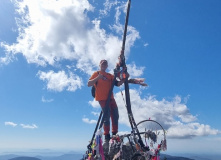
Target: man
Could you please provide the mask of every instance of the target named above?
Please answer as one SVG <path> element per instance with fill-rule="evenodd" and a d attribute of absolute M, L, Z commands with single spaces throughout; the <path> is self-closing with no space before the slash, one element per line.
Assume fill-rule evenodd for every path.
<path fill-rule="evenodd" d="M 111 74 L 106 72 L 107 66 L 108 68 L 108 64 L 107 60 L 101 60 L 99 65 L 100 69 L 99 71 L 93 73 L 88 82 L 88 85 L 89 87 L 95 85 L 96 90 L 95 95 L 95 100 L 98 101 L 102 109 L 104 118 L 104 123 L 103 127 L 104 131 L 105 139 L 106 142 L 109 142 L 110 138 L 110 119 L 111 117 L 112 127 L 112 135 L 116 135 L 118 131 L 118 118 L 119 120 L 118 108 L 116 102 L 114 98 L 113 93 L 111 95 L 109 107 L 107 110 L 109 112 L 105 113 L 105 106 L 108 98 L 109 90 L 111 89 L 112 81 L 114 80 L 114 76 Z M 122 85 L 124 83 L 125 79 L 123 79 L 119 81 L 115 81 L 115 85 L 118 86 Z"/>

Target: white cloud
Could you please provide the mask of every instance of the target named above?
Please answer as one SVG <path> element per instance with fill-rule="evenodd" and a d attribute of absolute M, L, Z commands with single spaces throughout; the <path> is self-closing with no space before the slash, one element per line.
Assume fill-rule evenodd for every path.
<path fill-rule="evenodd" d="M 146 43 L 145 42 L 144 47 L 146 47 L 150 44 Z"/>
<path fill-rule="evenodd" d="M 128 73 L 130 73 L 130 77 L 138 77 L 142 75 L 143 75 L 143 74 L 145 67 L 137 67 L 135 63 L 134 63 L 127 65 Z"/>
<path fill-rule="evenodd" d="M 38 0 L 28 1 L 29 0 L 20 1 L 14 0 L 17 7 L 17 11 L 21 17 L 17 18 L 18 32 L 17 42 L 12 44 L 2 43 L 0 44 L 6 51 L 6 57 L 1 57 L 2 62 L 9 63 L 14 55 L 21 53 L 27 59 L 28 63 L 35 63 L 42 66 L 46 66 L 49 65 L 54 66 L 63 60 L 76 61 L 76 67 L 86 73 L 91 74 L 94 68 L 98 66 L 100 59 L 107 59 L 111 68 L 115 67 L 116 62 L 119 55 L 122 41 L 121 37 L 123 32 L 124 26 L 116 20 L 115 24 L 109 25 L 116 34 L 108 33 L 100 27 L 101 19 L 90 20 L 86 12 L 92 12 L 94 8 L 91 6 L 87 0 L 68 0 L 64 1 L 50 0 L 46 1 L 42 0 Z M 134 43 L 135 40 L 139 38 L 139 32 L 131 26 L 128 26 L 128 31 L 126 45 L 126 56 L 129 52 L 130 48 Z M 122 12 L 122 10 L 126 8 L 125 4 L 114 3 L 115 6 L 118 7 L 118 12 Z M 117 5 L 124 6 L 119 8 Z M 107 6 L 111 4 L 106 4 Z"/>
<path fill-rule="evenodd" d="M 21 127 L 25 129 L 37 129 L 39 127 L 34 124 L 31 125 L 27 124 L 29 125 L 24 124 L 20 124 Z"/>
<path fill-rule="evenodd" d="M 118 3 L 118 1 L 110 2 L 109 0 L 105 0 L 104 5 L 104 9 L 101 9 L 100 11 L 100 15 L 105 16 L 107 16 L 109 13 L 112 7 L 117 5 Z"/>
<path fill-rule="evenodd" d="M 104 4 L 105 12 L 109 12 L 112 7 L 115 7 L 116 12 L 115 17 L 115 21 L 109 26 L 112 32 L 108 32 L 101 27 L 102 17 L 98 17 L 94 19 L 90 19 L 87 13 L 95 10 L 88 0 L 68 0 L 64 1 L 50 0 L 35 0 L 31 1 L 27 0 L 21 1 L 17 0 L 13 0 L 13 2 L 17 8 L 18 17 L 16 18 L 18 35 L 16 42 L 12 44 L 8 44 L 7 42 L 1 42 L 1 47 L 6 50 L 5 57 L 0 57 L 0 63 L 8 64 L 15 58 L 17 54 L 22 54 L 26 59 L 28 63 L 34 63 L 38 65 L 46 67 L 47 66 L 54 67 L 58 67 L 65 60 L 67 66 L 73 66 L 74 68 L 82 71 L 81 73 L 91 74 L 98 66 L 100 59 L 107 59 L 109 63 L 109 68 L 111 69 L 115 67 L 121 48 L 124 25 L 119 23 L 120 14 L 126 11 L 126 3 L 118 2 L 110 2 L 107 0 Z M 56 77 L 60 74 L 64 75 L 63 70 L 57 73 L 41 71 L 38 74 L 40 79 L 47 82 L 47 88 L 51 90 L 62 91 L 67 87 L 67 91 L 74 91 L 82 86 L 81 77 L 74 75 L 75 79 L 70 74 L 70 79 L 64 83 L 63 79 Z M 139 37 L 139 33 L 133 26 L 128 26 L 127 39 L 125 49 L 125 56 L 129 57 L 130 48 Z M 136 74 L 141 74 L 144 68 L 133 65 L 128 65 L 133 71 L 137 71 Z M 55 86 L 55 82 L 60 85 Z"/>
<path fill-rule="evenodd" d="M 21 18 L 17 20 L 19 35 L 17 38 L 17 43 L 10 45 L 6 43 L 2 43 L 2 45 L 8 52 L 13 54 L 22 53 L 26 58 L 29 63 L 36 63 L 43 66 L 48 64 L 53 65 L 57 62 L 64 59 L 73 60 L 77 60 L 77 66 L 82 67 L 85 69 L 92 68 L 91 64 L 96 66 L 101 58 L 112 59 L 113 54 L 120 52 L 120 43 L 121 39 L 105 32 L 105 30 L 101 29 L 99 20 L 90 21 L 86 11 L 90 11 L 94 10 L 87 0 L 76 0 L 74 1 L 70 0 L 62 1 L 51 0 L 47 1 L 41 0 L 27 1 L 29 0 L 19 1 L 15 0 L 17 7 L 17 11 L 21 16 Z M 128 38 L 128 43 L 133 43 L 136 37 L 129 33 Z M 134 37 L 132 42 L 130 37 Z"/>
<path fill-rule="evenodd" d="M 5 57 L 0 57 L 0 65 L 5 64 L 7 65 L 8 64 L 13 61 L 14 57 L 14 56 L 9 53 L 6 52 Z M 0 47 L 4 48 L 4 46 L 5 46 L 3 42 L 0 42 Z"/>
<path fill-rule="evenodd" d="M 18 125 L 16 123 L 12 122 L 5 122 L 5 126 L 9 126 L 16 127 Z"/>
<path fill-rule="evenodd" d="M 90 120 L 87 118 L 82 118 L 82 121 L 89 124 L 96 124 L 97 122 L 97 120 Z"/>
<path fill-rule="evenodd" d="M 43 101 L 41 102 L 48 103 L 55 101 L 53 100 L 55 99 L 45 99 L 45 97 L 43 95 L 41 100 Z"/>
<path fill-rule="evenodd" d="M 65 71 L 60 71 L 56 73 L 52 70 L 48 72 L 39 71 L 37 75 L 38 75 L 40 79 L 47 82 L 47 89 L 61 92 L 62 91 L 66 89 L 68 91 L 74 91 L 79 88 L 83 85 L 83 83 L 80 77 L 76 75 L 72 74 L 74 73 L 69 73 L 69 75 L 66 75 Z"/>
<path fill-rule="evenodd" d="M 21 127 L 27 129 L 34 129 L 38 128 L 38 126 L 34 124 L 30 125 L 20 124 Z M 10 126 L 15 127 L 18 125 L 16 123 L 12 122 L 5 122 L 5 126 Z"/>
<path fill-rule="evenodd" d="M 153 96 L 148 96 L 141 99 L 141 93 L 135 90 L 130 89 L 131 106 L 135 120 L 137 123 L 143 120 L 150 119 L 155 120 L 161 124 L 167 132 L 167 137 L 172 138 L 189 138 L 197 136 L 215 135 L 220 133 L 220 131 L 212 128 L 208 125 L 197 122 L 197 117 L 191 114 L 187 106 L 182 101 L 180 96 L 175 96 L 170 102 L 164 99 L 158 100 Z M 120 117 L 118 122 L 125 125 L 130 126 L 126 109 L 122 97 L 121 92 L 116 93 L 115 97 L 118 105 Z"/>
<path fill-rule="evenodd" d="M 98 117 L 100 114 L 100 112 L 95 112 L 93 111 L 91 112 L 93 115 Z"/>
<path fill-rule="evenodd" d="M 89 104 L 94 108 L 100 108 L 100 106 L 98 102 L 98 100 L 97 102 L 94 98 L 93 101 L 89 101 Z"/>
<path fill-rule="evenodd" d="M 197 123 L 191 122 L 193 123 L 188 123 L 186 124 L 182 123 L 178 123 L 175 125 L 171 126 L 168 130 L 168 136 L 172 138 L 186 138 L 184 137 L 191 138 L 197 136 L 201 136 L 216 135 L 220 132 L 219 131 L 215 129 L 213 129 L 208 125 Z"/>
<path fill-rule="evenodd" d="M 29 0 L 20 1 L 14 0 L 17 7 L 17 12 L 22 16 L 17 21 L 19 35 L 17 38 L 17 43 L 10 45 L 5 44 L 5 48 L 10 52 L 14 54 L 21 53 L 24 55 L 29 63 L 36 63 L 40 65 L 44 65 L 48 64 L 53 65 L 57 61 L 64 59 L 69 59 L 71 60 L 79 56 L 72 49 L 76 50 L 75 46 L 83 40 L 81 36 L 85 36 L 86 32 L 84 32 L 87 26 L 88 20 L 85 11 L 89 11 L 93 9 L 87 0 L 74 0 L 76 1 L 69 0 L 63 1 L 50 0 L 46 1 L 42 0 L 27 1 Z M 75 44 L 71 42 L 77 41 Z"/>

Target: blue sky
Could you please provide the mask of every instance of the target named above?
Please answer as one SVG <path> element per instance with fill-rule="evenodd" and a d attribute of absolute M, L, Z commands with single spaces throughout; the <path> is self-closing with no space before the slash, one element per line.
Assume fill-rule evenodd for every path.
<path fill-rule="evenodd" d="M 109 61 L 109 71 L 112 72 L 120 52 L 124 25 L 126 0 L 89 1 L 85 0 L 49 1 L 32 1 L 0 0 L 0 7 L 0 133 L 0 150 L 5 151 L 36 149 L 45 149 L 86 150 L 86 146 L 92 135 L 100 108 L 91 96 L 87 81 L 91 74 L 98 69 L 99 61 L 104 58 Z M 149 86 L 145 88 L 130 84 L 132 108 L 136 122 L 150 118 L 158 121 L 167 129 L 168 147 L 168 152 L 211 152 L 216 153 L 220 152 L 221 132 L 220 121 L 221 89 L 220 85 L 221 79 L 220 71 L 221 67 L 221 44 L 221 24 L 220 20 L 221 12 L 221 2 L 217 0 L 210 1 L 206 0 L 142 0 L 136 1 L 132 0 L 125 55 L 129 73 L 133 78 L 138 77 L 145 78 Z M 120 113 L 120 124 L 119 129 L 122 133 L 130 130 L 125 107 L 118 87 L 114 90 Z"/>

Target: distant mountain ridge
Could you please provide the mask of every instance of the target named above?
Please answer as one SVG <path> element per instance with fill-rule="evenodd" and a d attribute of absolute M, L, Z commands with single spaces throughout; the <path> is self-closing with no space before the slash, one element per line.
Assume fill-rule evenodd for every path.
<path fill-rule="evenodd" d="M 0 160 L 78 160 L 82 159 L 83 155 L 81 154 L 64 154 L 64 155 L 52 157 L 47 157 L 39 156 L 33 157 L 19 156 L 13 155 L 7 156 L 7 155 L 2 158 L 2 156 L 0 156 Z M 160 160 L 164 160 L 165 156 L 167 159 L 168 160 L 195 160 L 193 159 L 182 157 L 173 156 L 165 155 L 161 155 Z M 11 157 L 12 156 L 16 156 L 16 157 L 8 159 L 7 157 Z"/>
<path fill-rule="evenodd" d="M 33 157 L 17 157 L 9 159 L 10 160 L 41 160 L 41 159 Z"/>
<path fill-rule="evenodd" d="M 59 156 L 26 156 L 10 154 L 4 155 L 0 155 L 0 160 L 82 160 L 83 156 L 83 154 L 77 153 L 71 153 L 67 154 L 63 154 Z M 221 156 L 211 157 L 207 158 L 207 156 L 202 156 L 204 155 L 198 156 L 189 156 L 185 157 L 185 155 L 179 156 L 172 156 L 164 154 L 161 154 L 160 159 L 160 160 L 164 160 L 166 157 L 166 160 L 221 160 Z"/>
<path fill-rule="evenodd" d="M 195 160 L 190 158 L 185 157 L 173 156 L 168 155 L 164 154 L 161 154 L 160 159 L 160 160 L 164 160 L 165 157 L 166 159 L 167 160 Z"/>
<path fill-rule="evenodd" d="M 83 154 L 78 154 L 74 153 L 76 154 L 66 154 L 59 156 L 49 156 L 51 157 L 45 156 L 40 156 L 30 157 L 26 156 L 12 155 L 4 155 L 0 156 L 0 160 L 81 160 L 83 158 Z M 193 159 L 187 158 L 175 156 L 173 156 L 161 154 L 160 160 L 164 160 L 165 156 L 167 159 L 168 160 L 195 160 Z"/>
<path fill-rule="evenodd" d="M 75 153 L 76 154 L 66 154 L 59 156 L 48 157 L 40 156 L 36 156 L 36 157 L 41 159 L 42 160 L 80 160 L 83 156 L 83 154 L 79 154 Z"/>
<path fill-rule="evenodd" d="M 77 157 L 73 155 L 66 156 L 68 155 L 62 155 L 64 156 L 54 157 L 49 157 L 45 158 L 47 157 L 42 157 L 42 159 L 37 158 L 33 157 L 18 157 L 10 159 L 8 160 L 81 160 L 79 159 L 74 159 Z M 195 160 L 193 159 L 181 157 L 171 157 L 171 156 L 166 159 L 168 160 Z M 164 157 L 161 157 L 160 160 L 164 160 Z"/>

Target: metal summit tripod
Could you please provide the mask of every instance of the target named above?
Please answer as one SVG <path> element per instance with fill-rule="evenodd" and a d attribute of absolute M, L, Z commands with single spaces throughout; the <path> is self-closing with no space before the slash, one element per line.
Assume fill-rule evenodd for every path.
<path fill-rule="evenodd" d="M 127 69 L 125 61 L 125 54 L 124 56 L 126 38 L 128 22 L 129 18 L 129 14 L 130 10 L 131 0 L 128 0 L 126 17 L 124 31 L 121 53 L 119 57 L 119 62 L 114 70 L 114 78 L 112 82 L 111 88 L 109 92 L 107 101 L 105 106 L 105 110 L 104 113 L 101 112 L 95 129 L 90 143 L 88 146 L 88 149 L 91 150 L 91 146 L 93 142 L 94 136 L 95 138 L 95 133 L 97 132 L 98 126 L 99 125 L 99 129 L 102 128 L 104 121 L 104 116 L 102 118 L 102 115 L 103 113 L 105 115 L 109 108 L 110 99 L 118 73 L 121 72 L 120 68 L 126 73 L 127 73 Z M 136 123 L 135 122 L 131 108 L 130 95 L 129 90 L 128 77 L 127 77 L 124 83 L 125 87 L 126 105 L 128 116 L 132 131 L 134 134 L 138 135 L 138 142 L 139 144 L 143 150 L 146 150 L 145 146 L 143 142 Z M 101 122 L 99 121 L 101 120 Z M 98 124 L 100 123 L 100 125 Z"/>

